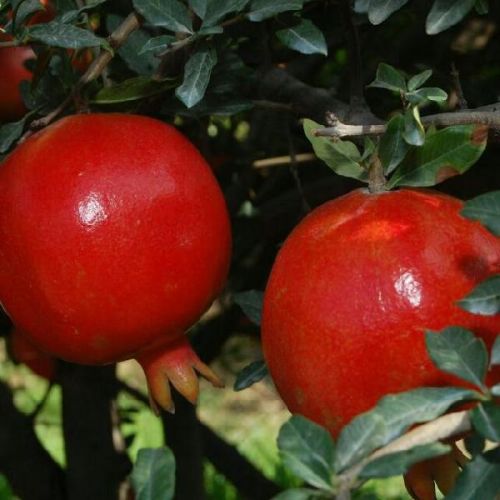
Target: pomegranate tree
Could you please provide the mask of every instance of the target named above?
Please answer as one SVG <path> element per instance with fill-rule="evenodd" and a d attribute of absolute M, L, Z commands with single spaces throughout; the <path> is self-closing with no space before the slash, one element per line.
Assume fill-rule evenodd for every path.
<path fill-rule="evenodd" d="M 25 332 L 34 343 L 49 354 L 68 361 L 85 364 L 104 364 L 132 358 L 138 359 L 146 374 L 152 400 L 167 410 L 172 408 L 168 380 L 192 402 L 197 399 L 198 385 L 195 369 L 218 386 L 220 380 L 192 351 L 185 334 L 212 302 L 224 284 L 230 260 L 230 224 L 223 196 L 209 167 L 192 144 L 171 126 L 150 118 L 120 114 L 89 114 L 66 117 L 27 139 L 3 162 L 0 177 L 0 300 L 16 326 Z"/>

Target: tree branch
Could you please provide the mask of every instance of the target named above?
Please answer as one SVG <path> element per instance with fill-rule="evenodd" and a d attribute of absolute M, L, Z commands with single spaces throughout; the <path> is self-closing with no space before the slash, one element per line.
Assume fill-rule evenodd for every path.
<path fill-rule="evenodd" d="M 443 113 L 425 116 L 421 119 L 424 126 L 431 126 L 442 127 L 454 125 L 476 124 L 485 125 L 493 129 L 500 129 L 500 109 L 497 109 L 499 103 L 490 105 L 494 109 L 490 110 L 484 110 L 484 108 L 472 109 L 454 112 Z M 386 124 L 371 124 L 353 125 L 344 123 L 336 116 L 332 126 L 320 128 L 315 131 L 316 136 L 339 138 L 372 135 L 382 135 L 386 130 Z"/>

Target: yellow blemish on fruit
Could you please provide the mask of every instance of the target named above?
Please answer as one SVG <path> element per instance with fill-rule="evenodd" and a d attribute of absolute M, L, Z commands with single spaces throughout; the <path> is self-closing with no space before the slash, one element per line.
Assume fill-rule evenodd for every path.
<path fill-rule="evenodd" d="M 365 224 L 352 234 L 351 239 L 355 240 L 374 241 L 391 239 L 400 235 L 410 228 L 410 224 L 401 223 L 388 220 L 379 220 L 377 221 L 373 221 Z"/>

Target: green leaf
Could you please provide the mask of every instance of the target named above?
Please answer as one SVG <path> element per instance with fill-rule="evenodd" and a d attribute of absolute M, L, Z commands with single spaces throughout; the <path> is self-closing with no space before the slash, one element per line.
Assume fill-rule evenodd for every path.
<path fill-rule="evenodd" d="M 409 144 L 403 139 L 404 123 L 404 119 L 402 115 L 396 115 L 391 119 L 387 125 L 387 129 L 380 141 L 379 152 L 380 158 L 386 175 L 390 174 L 403 160 L 410 148 Z"/>
<path fill-rule="evenodd" d="M 446 454 L 451 450 L 450 446 L 439 443 L 432 443 L 430 444 L 420 445 L 408 450 L 396 452 L 377 458 L 369 462 L 361 471 L 358 476 L 360 479 L 384 478 L 405 474 L 411 466 L 422 461 Z"/>
<path fill-rule="evenodd" d="M 14 11 L 15 15 L 13 22 L 18 27 L 31 16 L 38 11 L 43 11 L 47 9 L 41 4 L 40 0 L 26 0 L 22 1 Z"/>
<path fill-rule="evenodd" d="M 368 17 L 370 22 L 375 25 L 381 24 L 384 21 L 392 14 L 398 10 L 408 2 L 408 0 L 370 0 L 368 11 Z"/>
<path fill-rule="evenodd" d="M 439 88 L 433 87 L 425 87 L 416 90 L 412 92 L 406 92 L 405 97 L 412 105 L 420 105 L 430 102 L 428 101 L 441 102 L 446 101 L 449 95 L 443 90 Z"/>
<path fill-rule="evenodd" d="M 458 305 L 463 309 L 475 314 L 490 316 L 500 312 L 500 274 L 489 278 L 482 282 L 477 286 L 464 298 L 458 301 Z"/>
<path fill-rule="evenodd" d="M 476 433 L 473 432 L 468 434 L 464 439 L 464 444 L 466 449 L 470 454 L 471 456 L 475 456 L 483 452 L 486 443 L 484 438 Z"/>
<path fill-rule="evenodd" d="M 203 20 L 204 17 L 206 12 L 207 6 L 209 0 L 189 0 L 189 5 L 191 8 L 199 18 Z"/>
<path fill-rule="evenodd" d="M 346 426 L 342 429 L 337 443 L 334 466 L 337 473 L 340 473 L 361 460 L 374 450 L 380 446 L 381 441 L 381 437 L 385 431 L 385 423 L 383 417 L 376 412 L 372 411 L 357 416 Z"/>
<path fill-rule="evenodd" d="M 22 134 L 24 129 L 25 123 L 27 117 L 25 115 L 21 120 L 14 122 L 4 124 L 0 128 L 0 153 L 6 153 L 11 147 L 16 140 L 20 138 Z"/>
<path fill-rule="evenodd" d="M 363 151 L 362 156 L 361 154 L 360 162 L 362 162 L 370 158 L 373 154 L 375 152 L 376 146 L 374 142 L 369 136 L 365 136 L 364 138 Z"/>
<path fill-rule="evenodd" d="M 29 28 L 28 33 L 29 37 L 35 41 L 41 42 L 49 46 L 72 49 L 78 49 L 88 47 L 96 47 L 102 45 L 106 45 L 106 40 L 98 37 L 91 31 L 76 27 L 76 26 L 62 23 L 55 21 L 49 23 L 34 25 Z"/>
<path fill-rule="evenodd" d="M 97 94 L 92 101 L 98 104 L 114 104 L 135 101 L 157 95 L 175 86 L 175 82 L 171 81 L 156 81 L 144 76 L 139 76 L 121 82 L 110 87 L 103 87 Z"/>
<path fill-rule="evenodd" d="M 471 413 L 471 417 L 472 425 L 481 436 L 493 442 L 500 442 L 500 406 L 495 403 L 483 403 L 474 408 Z"/>
<path fill-rule="evenodd" d="M 181 86 L 176 89 L 176 96 L 185 104 L 187 108 L 191 108 L 203 99 L 210 80 L 210 76 L 213 68 L 217 62 L 217 54 L 214 48 L 210 47 L 202 47 L 194 52 L 189 59 L 186 64 L 184 72 L 184 80 Z"/>
<path fill-rule="evenodd" d="M 262 309 L 264 296 L 263 292 L 255 290 L 251 290 L 249 291 L 241 292 L 234 295 L 234 300 L 241 308 L 246 315 L 251 321 L 257 325 L 261 324 Z"/>
<path fill-rule="evenodd" d="M 141 449 L 138 454 L 137 460 L 134 466 L 131 476 L 132 483 L 136 494 L 136 500 L 169 500 L 173 498 L 175 487 L 175 459 L 173 453 L 166 447 L 155 449 Z"/>
<path fill-rule="evenodd" d="M 152 25 L 158 27 L 162 27 L 174 32 L 178 32 L 192 34 L 192 24 L 188 9 L 182 3 L 177 0 L 133 0 L 133 4 L 136 10 Z"/>
<path fill-rule="evenodd" d="M 251 21 L 258 22 L 274 16 L 282 12 L 300 10 L 303 6 L 304 0 L 252 0 L 248 17 Z"/>
<path fill-rule="evenodd" d="M 259 360 L 251 363 L 241 370 L 238 374 L 235 381 L 234 386 L 234 391 L 240 391 L 245 389 L 260 381 L 268 375 L 268 370 L 265 361 Z"/>
<path fill-rule="evenodd" d="M 176 41 L 176 37 L 169 35 L 163 35 L 149 39 L 139 51 L 139 55 L 149 52 L 159 53 L 163 51 L 169 47 L 169 45 Z"/>
<path fill-rule="evenodd" d="M 475 5 L 475 9 L 478 14 L 481 15 L 487 14 L 489 11 L 489 5 L 488 0 L 476 0 Z"/>
<path fill-rule="evenodd" d="M 282 492 L 272 498 L 271 500 L 327 500 L 331 499 L 331 495 L 326 494 L 321 492 L 317 490 L 304 488 L 294 488 Z"/>
<path fill-rule="evenodd" d="M 430 35 L 437 34 L 456 24 L 462 20 L 474 6 L 476 0 L 435 0 L 435 1 L 426 19 L 426 33 Z"/>
<path fill-rule="evenodd" d="M 441 130 L 427 137 L 424 145 L 412 151 L 394 173 L 388 184 L 389 189 L 399 186 L 432 186 L 454 175 L 461 174 L 468 170 L 480 157 L 485 149 L 487 136 L 487 129 L 481 126 L 473 125 L 458 125 Z"/>
<path fill-rule="evenodd" d="M 461 327 L 451 326 L 439 332 L 426 331 L 425 336 L 427 349 L 431 358 L 436 366 L 443 371 L 453 374 L 462 379 L 468 381 L 484 390 L 484 381 L 488 365 L 488 354 L 483 341 L 471 332 Z"/>
<path fill-rule="evenodd" d="M 330 167 L 333 171 L 342 176 L 354 178 L 360 180 L 367 181 L 367 171 L 360 165 L 361 156 L 355 144 L 348 141 L 340 141 L 334 142 L 325 137 L 318 137 L 314 135 L 314 130 L 321 128 L 321 125 L 309 119 L 304 119 L 303 124 L 305 135 L 312 144 L 315 154 Z"/>
<path fill-rule="evenodd" d="M 425 139 L 425 131 L 421 122 L 419 110 L 417 106 L 413 106 L 412 108 L 406 110 L 404 114 L 404 126 L 403 137 L 408 144 L 415 146 L 423 146 Z"/>
<path fill-rule="evenodd" d="M 302 19 L 300 24 L 294 27 L 281 30 L 276 33 L 277 36 L 284 45 L 301 53 L 306 54 L 311 54 L 318 53 L 326 56 L 328 54 L 328 50 L 325 38 L 321 30 L 314 25 L 310 20 Z"/>
<path fill-rule="evenodd" d="M 413 91 L 422 86 L 432 75 L 432 70 L 428 69 L 410 78 L 408 82 L 408 89 L 409 91 Z"/>
<path fill-rule="evenodd" d="M 405 79 L 402 73 L 395 68 L 389 65 L 384 63 L 380 63 L 377 69 L 376 77 L 374 81 L 367 86 L 369 87 L 382 88 L 398 92 L 405 92 L 407 89 Z"/>
<path fill-rule="evenodd" d="M 463 472 L 459 475 L 454 487 L 450 493 L 446 496 L 446 500 L 494 500 L 500 489 L 500 463 L 491 462 L 487 460 L 484 455 L 478 455 L 471 461 L 465 465 Z"/>
<path fill-rule="evenodd" d="M 461 212 L 463 216 L 473 220 L 477 220 L 495 235 L 500 237 L 500 191 L 492 191 L 474 198 L 466 202 Z"/>
<path fill-rule="evenodd" d="M 495 365 L 500 365 L 500 336 L 499 334 L 496 338 L 492 348 L 491 355 L 490 363 L 492 366 Z"/>
<path fill-rule="evenodd" d="M 278 447 L 285 466 L 300 478 L 313 486 L 328 490 L 332 488 L 334 445 L 333 441 L 327 430 L 299 415 L 294 415 L 281 427 L 278 438 Z"/>
<path fill-rule="evenodd" d="M 354 5 L 354 12 L 358 13 L 359 14 L 367 14 L 370 6 L 371 0 L 355 0 Z"/>
<path fill-rule="evenodd" d="M 249 0 L 208 0 L 203 18 L 203 22 L 202 27 L 211 26 L 215 25 L 230 13 L 237 12 L 241 12 L 249 2 Z"/>
<path fill-rule="evenodd" d="M 132 71 L 140 75 L 151 76 L 154 72 L 159 64 L 159 60 L 153 52 L 149 52 L 140 53 L 143 48 L 151 38 L 145 31 L 138 29 L 130 34 L 125 43 L 117 50 L 118 54 Z M 107 18 L 106 23 L 108 31 L 112 32 L 122 23 L 125 18 L 111 14 Z"/>
<path fill-rule="evenodd" d="M 91 10 L 102 4 L 108 0 L 97 0 L 93 2 L 83 6 L 81 8 L 68 11 L 59 17 L 56 18 L 57 21 L 64 23 L 70 23 L 78 19 L 81 13 Z"/>
<path fill-rule="evenodd" d="M 381 416 L 385 424 L 385 430 L 379 435 L 380 442 L 378 446 L 383 446 L 403 434 L 413 425 L 431 421 L 443 414 L 455 404 L 478 399 L 482 394 L 467 389 L 448 387 L 441 388 L 420 388 L 393 395 L 387 395 L 380 400 L 374 410 Z"/>

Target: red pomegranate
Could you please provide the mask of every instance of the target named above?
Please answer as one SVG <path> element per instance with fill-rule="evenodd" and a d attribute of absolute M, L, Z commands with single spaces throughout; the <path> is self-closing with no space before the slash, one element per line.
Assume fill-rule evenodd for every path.
<path fill-rule="evenodd" d="M 41 377 L 50 381 L 54 380 L 56 373 L 56 359 L 40 350 L 26 335 L 18 329 L 13 329 L 9 338 L 9 347 L 13 360 L 18 363 L 23 363 L 35 373 Z"/>
<path fill-rule="evenodd" d="M 438 370 L 431 362 L 425 349 L 424 330 L 441 330 L 448 325 L 459 325 L 473 330 L 490 346 L 500 330 L 500 315 L 487 317 L 470 314 L 455 304 L 477 284 L 500 269 L 500 241 L 478 224 L 460 216 L 461 201 L 429 190 L 404 189 L 376 194 L 361 189 L 327 203 L 315 210 L 296 227 L 280 251 L 272 270 L 265 294 L 262 327 L 264 354 L 279 393 L 292 412 L 301 414 L 327 427 L 334 436 L 355 416 L 373 407 L 382 396 L 424 386 L 459 385 L 459 379 Z M 500 370 L 493 374 L 496 381 L 500 380 Z"/>
<path fill-rule="evenodd" d="M 191 143 L 172 127 L 151 118 L 119 114 L 90 114 L 66 117 L 29 138 L 7 157 L 0 171 L 0 300 L 16 326 L 24 330 L 39 347 L 58 358 L 82 364 L 106 364 L 130 358 L 138 359 L 146 373 L 151 395 L 160 406 L 169 409 L 172 405 L 167 378 L 191 401 L 196 401 L 198 386 L 195 369 L 217 385 L 220 380 L 195 356 L 184 334 L 199 318 L 220 291 L 227 274 L 230 257 L 230 225 L 224 199 L 209 167 Z"/>

